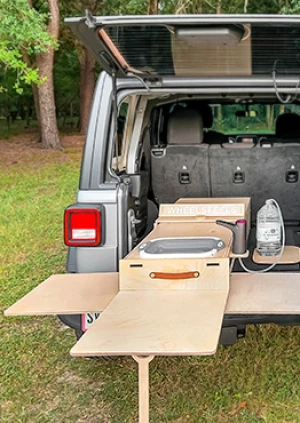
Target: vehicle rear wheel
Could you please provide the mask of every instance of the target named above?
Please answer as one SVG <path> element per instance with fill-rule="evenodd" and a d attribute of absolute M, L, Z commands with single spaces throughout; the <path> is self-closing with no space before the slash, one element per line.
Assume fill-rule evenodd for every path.
<path fill-rule="evenodd" d="M 75 329 L 75 334 L 77 341 L 81 338 L 84 333 L 85 332 L 80 329 Z"/>

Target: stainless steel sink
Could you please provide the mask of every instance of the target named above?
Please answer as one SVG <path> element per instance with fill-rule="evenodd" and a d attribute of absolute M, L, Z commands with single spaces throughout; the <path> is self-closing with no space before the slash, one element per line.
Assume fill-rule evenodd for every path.
<path fill-rule="evenodd" d="M 160 238 L 143 243 L 139 248 L 140 256 L 143 258 L 197 258 L 214 256 L 218 251 L 224 248 L 225 244 L 220 238 L 212 237 L 182 237 L 180 238 Z"/>

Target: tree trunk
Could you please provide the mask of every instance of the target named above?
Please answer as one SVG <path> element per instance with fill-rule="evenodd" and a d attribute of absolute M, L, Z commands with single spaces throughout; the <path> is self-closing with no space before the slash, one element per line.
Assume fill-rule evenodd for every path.
<path fill-rule="evenodd" d="M 158 14 L 158 12 L 159 0 L 148 0 L 148 12 L 147 10 L 148 15 L 154 15 Z"/>
<path fill-rule="evenodd" d="M 222 129 L 222 122 L 223 118 L 222 113 L 222 107 L 223 106 L 219 105 L 217 107 L 217 129 L 220 130 Z"/>
<path fill-rule="evenodd" d="M 197 12 L 195 13 L 202 14 L 203 14 L 203 1 L 201 0 L 199 0 L 198 5 Z"/>
<path fill-rule="evenodd" d="M 40 115 L 39 104 L 38 93 L 38 89 L 37 85 L 32 83 L 31 86 L 32 86 L 32 90 L 36 115 L 38 126 L 39 129 L 40 127 Z M 25 50 L 27 49 L 22 49 L 22 56 L 24 61 L 27 65 L 28 66 L 32 68 L 36 68 L 36 63 L 35 63 L 31 61 L 27 51 Z"/>
<path fill-rule="evenodd" d="M 273 129 L 274 123 L 274 107 L 275 106 L 271 105 L 270 116 L 270 129 Z"/>
<path fill-rule="evenodd" d="M 273 125 L 274 115 L 274 109 L 273 105 L 267 105 L 266 112 L 266 121 L 268 129 L 272 129 Z"/>
<path fill-rule="evenodd" d="M 47 53 L 39 54 L 37 58 L 37 65 L 39 69 L 40 78 L 46 77 L 47 79 L 43 84 L 38 87 L 38 93 L 40 116 L 40 124 L 42 145 L 44 148 L 55 149 L 61 148 L 61 144 L 58 131 L 56 116 L 56 112 L 54 95 L 53 72 L 54 51 L 48 51 Z"/>
<path fill-rule="evenodd" d="M 79 56 L 80 64 L 80 132 L 82 135 L 86 134 L 88 123 L 90 111 L 92 103 L 95 86 L 95 60 L 93 56 L 84 48 Z"/>
<path fill-rule="evenodd" d="M 51 48 L 46 52 L 38 54 L 36 60 L 37 67 L 39 68 L 39 74 L 41 78 L 46 78 L 46 81 L 38 87 L 39 110 L 40 114 L 40 124 L 42 147 L 50 149 L 58 149 L 62 147 L 59 136 L 56 117 L 56 113 L 54 93 L 53 73 L 54 57 L 54 49 Z M 59 23 L 60 17 L 58 4 L 58 0 L 48 0 L 49 9 L 50 15 L 48 27 L 48 33 L 52 35 L 56 39 L 58 39 L 59 31 Z"/>
<path fill-rule="evenodd" d="M 270 105 L 267 105 L 266 108 L 266 124 L 269 130 L 270 128 Z"/>

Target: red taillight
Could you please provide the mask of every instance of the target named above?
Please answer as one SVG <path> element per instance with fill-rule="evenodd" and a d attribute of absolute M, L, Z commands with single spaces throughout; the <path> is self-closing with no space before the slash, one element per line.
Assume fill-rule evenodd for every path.
<path fill-rule="evenodd" d="M 101 239 L 101 211 L 97 208 L 91 208 L 71 207 L 65 210 L 64 219 L 64 241 L 67 246 L 96 246 L 100 244 L 102 240 Z"/>

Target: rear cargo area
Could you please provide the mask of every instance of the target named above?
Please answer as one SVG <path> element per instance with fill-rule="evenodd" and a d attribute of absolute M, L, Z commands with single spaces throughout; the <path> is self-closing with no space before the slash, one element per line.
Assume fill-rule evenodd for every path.
<path fill-rule="evenodd" d="M 252 260 L 253 251 L 255 247 L 256 215 L 267 199 L 272 198 L 279 202 L 285 223 L 286 245 L 300 246 L 300 182 L 299 178 L 300 162 L 300 115 L 288 110 L 278 115 L 271 124 L 275 130 L 269 132 L 257 130 L 252 134 L 246 126 L 240 129 L 238 134 L 230 134 L 215 130 L 215 117 L 210 105 L 202 101 L 187 101 L 181 104 L 164 107 L 163 119 L 157 121 L 158 128 L 157 137 L 151 140 L 150 162 L 151 174 L 151 190 L 152 200 L 158 205 L 162 203 L 173 203 L 181 198 L 251 197 L 251 228 L 248 246 L 251 255 L 244 262 L 250 269 L 261 270 L 267 266 L 255 264 Z M 299 263 L 295 264 L 282 264 L 275 267 L 274 271 L 300 271 Z M 234 271 L 243 271 L 237 262 L 234 267 Z"/>

